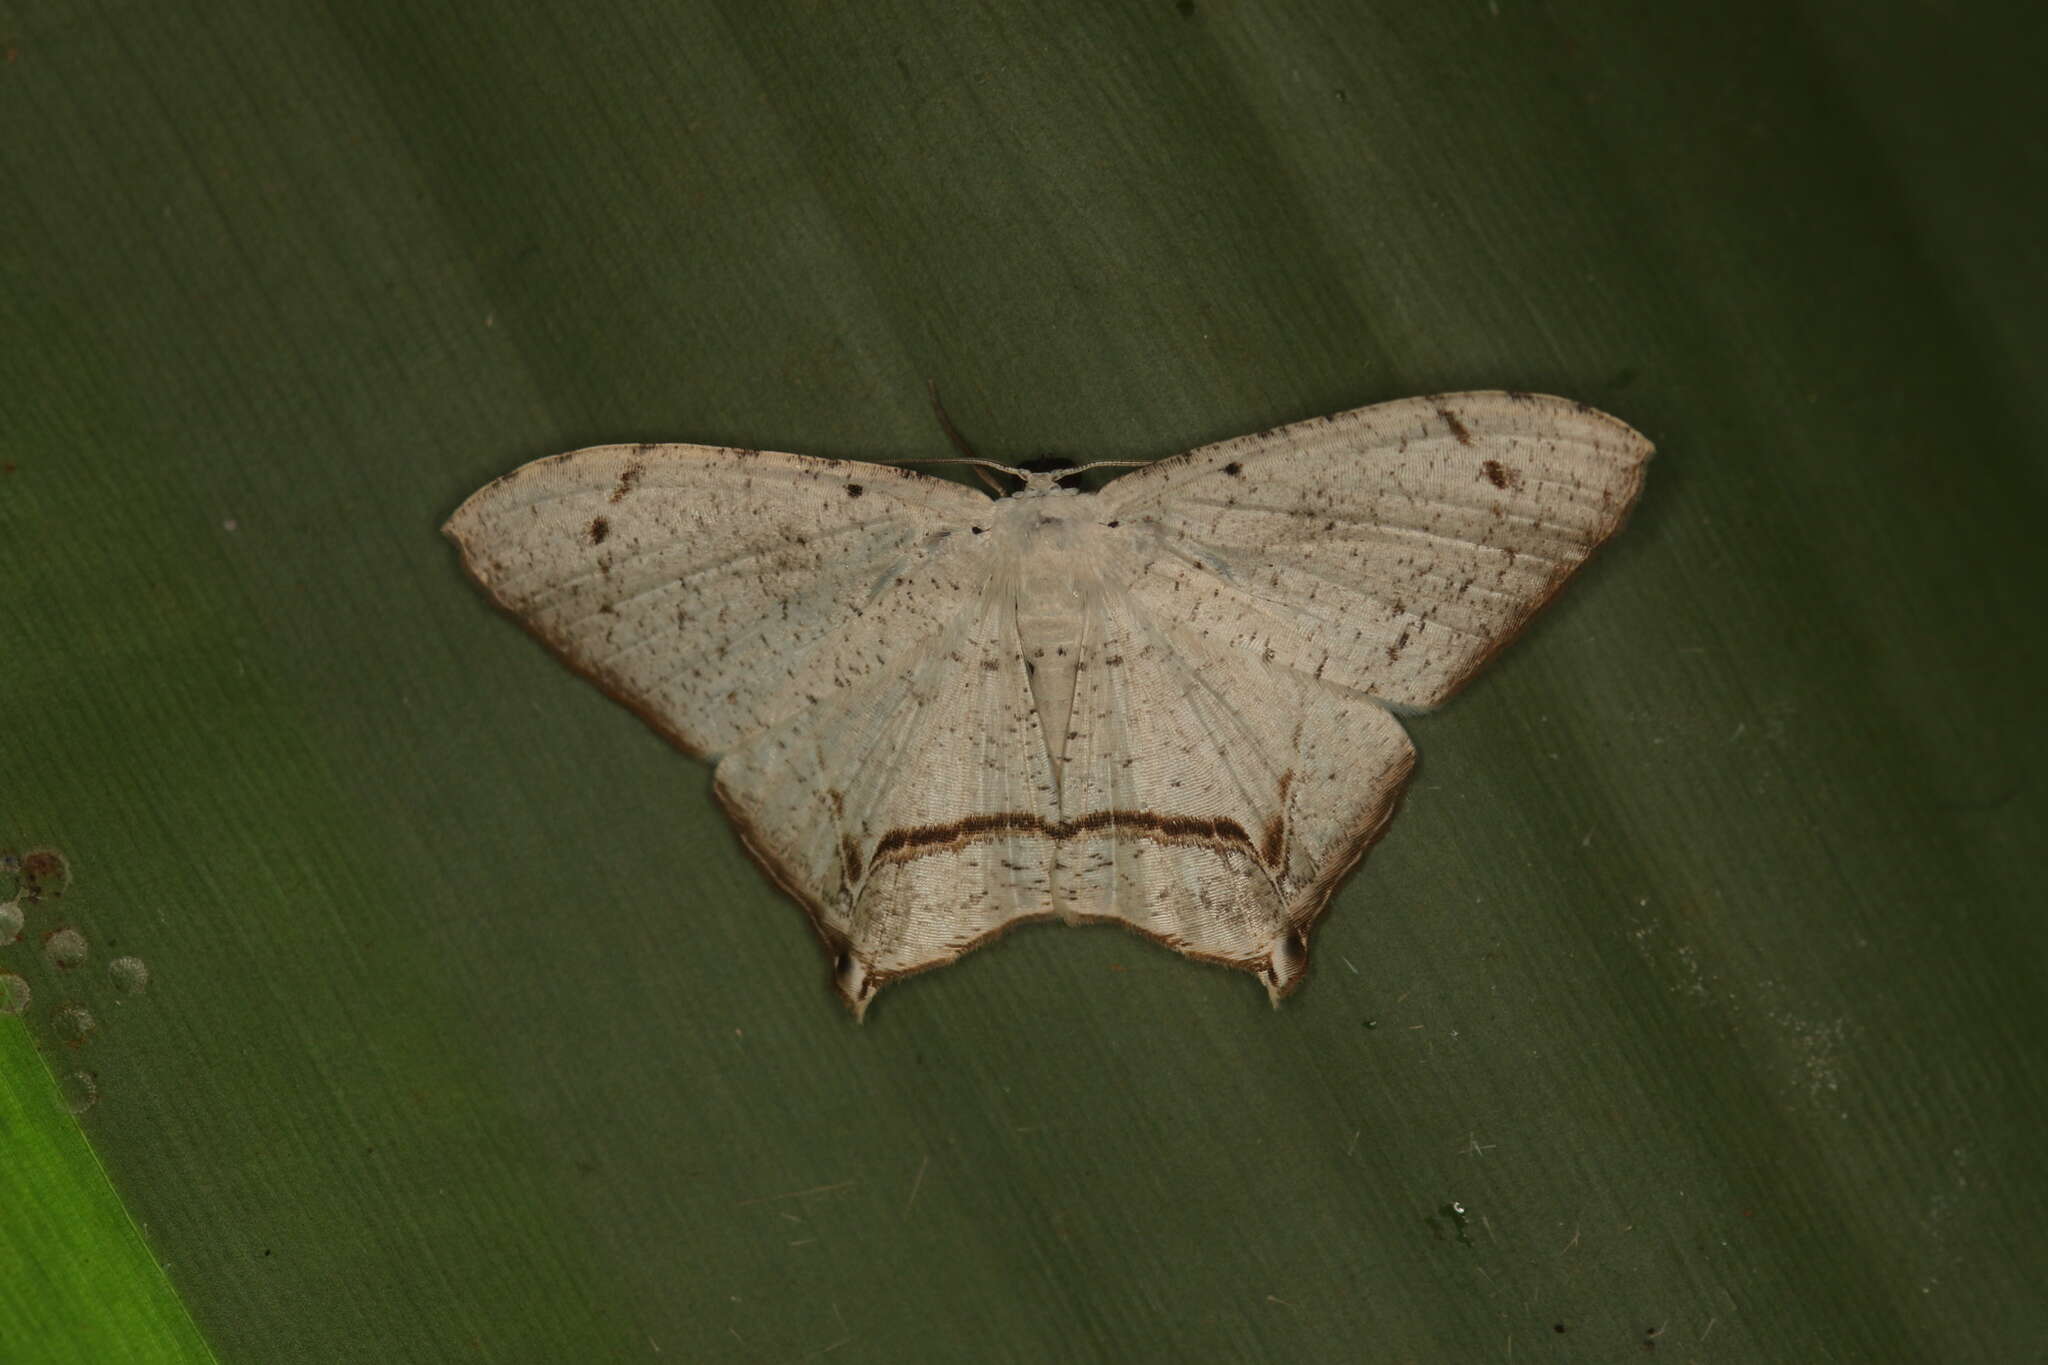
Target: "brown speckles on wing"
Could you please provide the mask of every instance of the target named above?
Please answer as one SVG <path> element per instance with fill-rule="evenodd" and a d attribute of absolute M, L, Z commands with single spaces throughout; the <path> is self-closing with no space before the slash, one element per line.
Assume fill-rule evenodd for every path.
<path fill-rule="evenodd" d="M 1102 494 L 1146 550 L 1148 562 L 1132 593 L 1143 608 L 1272 658 L 1291 669 L 1402 705 L 1431 707 L 1449 698 L 1525 625 L 1587 555 L 1621 526 L 1640 488 L 1649 442 L 1613 418 L 1561 399 L 1525 394 L 1473 393 L 1403 400 L 1202 448 L 1116 481 Z"/>
<path fill-rule="evenodd" d="M 1460 445 L 1472 445 L 1472 439 L 1470 431 L 1456 413 L 1446 406 L 1438 406 L 1434 411 Z"/>
<path fill-rule="evenodd" d="M 618 480 L 609 497 L 609 502 L 618 503 L 631 493 L 645 474 L 646 468 L 644 464 L 635 463 L 628 465 L 620 471 Z"/>
<path fill-rule="evenodd" d="M 889 668 L 876 670 L 865 686 L 835 691 L 735 748 L 718 766 L 720 797 L 746 831 L 748 846 L 807 909 L 830 952 L 858 964 L 861 998 L 840 991 L 857 1010 L 889 979 L 949 961 L 1006 925 L 1050 910 L 1051 845 L 1044 831 L 1058 822 L 1053 782 L 1016 639 L 1013 599 L 995 588 L 998 575 L 933 628 L 913 629 Z"/>
<path fill-rule="evenodd" d="M 974 540 L 942 534 L 989 508 L 985 495 L 923 474 L 777 453 L 645 444 L 593 448 L 524 465 L 470 497 L 447 524 L 469 570 L 497 601 L 564 658 L 693 752 L 720 753 L 823 696 L 860 685 L 982 590 L 988 557 L 960 550 Z M 865 496 L 847 496 L 854 469 Z"/>
<path fill-rule="evenodd" d="M 1277 812 L 1268 819 L 1258 850 L 1260 860 L 1270 867 L 1281 865 L 1284 856 L 1286 827 L 1284 816 Z"/>
<path fill-rule="evenodd" d="M 1355 831 L 1381 829 L 1406 777 L 1411 750 L 1398 722 L 1374 702 L 1272 664 L 1221 634 L 1206 634 L 1150 612 L 1120 589 L 1110 587 L 1090 609 L 1098 613 L 1095 650 L 1123 661 L 1119 667 L 1084 669 L 1073 707 L 1075 737 L 1066 747 L 1062 838 L 1054 886 L 1062 913 L 1077 919 L 1112 917 L 1196 957 L 1259 973 L 1278 995 L 1293 987 L 1307 963 L 1282 941 L 1305 936 L 1341 875 L 1366 846 Z M 1274 979 L 1275 953 L 1288 957 Z"/>

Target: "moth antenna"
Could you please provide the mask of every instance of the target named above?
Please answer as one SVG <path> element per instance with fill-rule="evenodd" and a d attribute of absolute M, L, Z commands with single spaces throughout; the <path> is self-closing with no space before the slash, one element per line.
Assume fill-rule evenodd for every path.
<path fill-rule="evenodd" d="M 978 473 L 984 470 L 994 470 L 1028 482 L 1028 472 L 990 460 L 985 459 L 969 461 L 956 456 L 943 457 L 905 457 L 874 461 L 889 467 L 930 463 L 946 463 L 967 464 L 976 468 Z M 1000 495 L 1007 496 L 1009 491 L 990 482 L 991 489 Z"/>
<path fill-rule="evenodd" d="M 1007 496 L 1010 490 L 1003 487 L 987 474 L 986 470 L 997 470 L 1027 484 L 1029 480 L 1025 472 L 978 455 L 953 424 L 940 402 L 934 381 L 928 379 L 928 390 L 934 411 L 951 444 L 961 453 L 953 457 L 912 457 L 881 461 L 890 465 L 904 465 L 926 463 L 961 463 L 970 466 L 989 489 L 999 496 Z"/>
<path fill-rule="evenodd" d="M 984 469 L 982 459 L 959 431 L 944 408 L 937 389 L 935 379 L 928 378 L 927 383 L 929 399 L 936 418 L 951 444 L 976 471 L 977 475 L 990 490 L 1000 495 L 1008 493 Z"/>
<path fill-rule="evenodd" d="M 959 431 L 944 408 L 937 389 L 935 379 L 927 378 L 928 397 L 936 418 L 950 442 L 966 461 L 978 461 L 982 459 Z"/>

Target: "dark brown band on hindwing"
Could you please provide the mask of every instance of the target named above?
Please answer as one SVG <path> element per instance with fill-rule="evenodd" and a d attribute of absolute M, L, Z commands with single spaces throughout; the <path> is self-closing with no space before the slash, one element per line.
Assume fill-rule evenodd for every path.
<path fill-rule="evenodd" d="M 1059 842 L 1109 829 L 1162 843 L 1192 844 L 1239 850 L 1257 855 L 1260 851 L 1244 828 L 1232 819 L 1166 815 L 1148 811 L 1106 810 L 1088 813 L 1070 821 L 1048 821 L 1030 812 L 999 812 L 966 817 L 956 821 L 891 829 L 877 842 L 869 868 L 886 863 L 904 862 L 1012 834 L 1035 835 Z"/>

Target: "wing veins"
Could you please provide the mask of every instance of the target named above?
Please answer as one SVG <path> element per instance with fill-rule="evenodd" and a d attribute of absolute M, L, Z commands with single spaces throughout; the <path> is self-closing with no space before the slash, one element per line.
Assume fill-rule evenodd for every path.
<path fill-rule="evenodd" d="M 1331 626 L 1342 624 L 1342 614 L 1318 614 L 1305 611 L 1300 604 L 1254 591 L 1248 586 L 1223 578 L 1190 557 L 1185 557 L 1193 571 L 1223 585 L 1249 602 L 1257 605 L 1260 616 L 1285 623 L 1287 615 L 1308 615 L 1320 625 Z M 1405 618 L 1441 628 L 1468 638 L 1485 642 L 1494 638 L 1483 633 L 1466 630 L 1439 619 L 1402 608 L 1396 614 Z M 1395 604 L 1373 593 L 1312 570 L 1300 570 L 1341 589 L 1357 592 L 1363 598 L 1395 612 Z M 1434 577 L 1447 585 L 1455 581 L 1446 576 L 1430 573 L 1419 576 Z M 1527 555 L 1540 560 L 1541 556 Z M 1202 542 L 1189 542 L 1200 546 Z"/>
<path fill-rule="evenodd" d="M 672 540 L 610 561 L 609 568 L 597 568 L 554 584 L 545 597 L 537 595 L 532 599 L 537 607 L 544 607 L 572 589 L 608 573 L 639 562 L 649 557 L 684 547 L 684 542 Z M 788 548 L 786 543 L 747 550 L 688 569 L 672 580 L 679 585 Z M 809 537 L 811 543 L 875 526 L 900 524 L 902 518 L 886 517 L 848 524 Z M 906 530 L 916 531 L 915 525 L 907 525 Z M 512 591 L 512 585 L 507 583 L 507 592 Z"/>
<path fill-rule="evenodd" d="M 1340 588 L 1357 592 L 1367 600 L 1394 610 L 1394 603 L 1376 593 L 1362 589 L 1291 558 L 1282 558 L 1269 551 L 1255 552 L 1253 558 L 1312 577 Z M 1508 602 L 1519 604 L 1528 601 L 1526 597 L 1474 582 L 1467 583 L 1434 570 L 1411 570 L 1418 577 L 1435 580 L 1445 585 L 1476 590 Z M 1399 615 L 1423 619 L 1416 613 L 1401 609 Z"/>
<path fill-rule="evenodd" d="M 1398 521 L 1348 512 L 1335 508 L 1324 508 L 1312 513 L 1265 504 L 1187 497 L 1174 499 L 1175 506 L 1204 506 L 1226 511 L 1278 516 L 1290 524 L 1299 526 L 1319 520 L 1360 527 L 1370 531 L 1395 531 L 1412 530 L 1424 534 L 1434 534 L 1404 525 Z M 1435 507 L 1471 515 L 1482 520 L 1489 518 L 1508 520 L 1537 529 L 1553 524 L 1529 515 L 1508 510 L 1423 497 L 1399 489 L 1400 496 L 1409 503 L 1424 507 Z M 1327 535 L 1326 531 L 1310 525 L 1300 532 L 1300 538 Z M 1498 549 L 1475 540 L 1460 541 L 1481 549 Z"/>
<path fill-rule="evenodd" d="M 574 629 L 597 616 L 605 614 L 604 607 L 608 605 L 616 612 L 619 607 L 638 601 L 662 591 L 690 585 L 690 577 L 660 577 L 649 586 L 618 599 L 610 600 L 589 612 L 584 613 L 562 624 L 564 629 Z M 865 562 L 871 563 L 876 559 L 889 554 L 902 554 L 905 548 L 900 540 L 880 548 L 877 553 L 870 555 Z M 812 543 L 839 533 L 829 532 L 812 538 Z M 740 561 L 736 558 L 711 567 L 723 567 L 727 564 Z M 576 581 L 587 581 L 588 575 Z M 657 551 L 649 551 L 645 554 L 659 553 Z M 541 609 L 545 609 L 545 604 L 541 604 Z"/>
<path fill-rule="evenodd" d="M 1162 646 L 1174 660 L 1182 673 L 1192 677 L 1197 687 L 1207 695 L 1215 712 L 1225 718 L 1234 733 L 1228 756 L 1217 754 L 1216 763 L 1225 771 L 1247 810 L 1262 811 L 1262 801 L 1245 784 L 1233 759 L 1248 746 L 1277 789 L 1279 778 L 1268 757 L 1258 745 L 1255 736 L 1238 711 L 1209 680 L 1202 668 L 1194 666 L 1187 653 L 1173 639 L 1174 622 L 1166 622 L 1164 628 L 1125 596 L 1126 615 L 1156 643 Z M 1194 701 L 1184 684 L 1180 689 L 1182 697 Z M 1253 861 L 1263 868 L 1263 863 L 1255 857 Z"/>
<path fill-rule="evenodd" d="M 726 476 L 734 471 L 733 461 L 744 458 L 749 462 L 747 478 L 771 485 L 779 473 L 814 472 L 818 478 L 846 475 L 884 480 L 873 491 L 894 499 L 899 491 L 887 486 L 888 477 L 911 473 L 888 464 L 767 451 L 745 452 L 736 447 L 696 446 L 684 448 L 707 452 L 712 457 L 661 455 L 650 452 L 642 458 L 667 465 L 667 472 L 686 472 L 690 477 L 683 480 L 640 484 L 642 491 L 685 492 L 707 491 L 732 492 L 734 484 Z M 581 486 L 505 504 L 509 508 L 541 507 L 567 499 L 590 496 L 594 488 Z M 572 455 L 618 452 L 621 446 L 594 446 L 568 454 Z M 912 477 L 977 493 L 972 487 L 916 474 Z M 801 464 L 783 464 L 782 460 L 797 460 Z M 534 465 L 549 463 L 545 458 Z"/>
<path fill-rule="evenodd" d="M 968 632 L 968 623 L 984 618 L 991 607 L 986 588 L 965 603 L 949 620 L 937 647 L 930 647 L 921 665 L 914 670 L 905 698 L 912 701 L 917 684 L 928 681 L 933 671 L 950 662 L 949 656 Z M 865 775 L 887 739 L 890 751 L 899 751 L 915 740 L 913 730 L 917 707 L 899 704 L 891 710 L 886 728 L 880 726 L 858 761 L 846 771 Z M 868 784 L 867 789 L 875 794 L 862 805 L 859 832 L 867 836 L 878 801 L 889 794 L 889 784 Z M 868 897 L 868 881 L 864 877 L 860 891 L 847 908 L 849 923 L 854 923 Z M 985 728 L 980 738 L 980 751 L 985 757 L 995 737 L 991 728 Z M 990 682 L 977 667 L 973 672 L 984 697 Z"/>

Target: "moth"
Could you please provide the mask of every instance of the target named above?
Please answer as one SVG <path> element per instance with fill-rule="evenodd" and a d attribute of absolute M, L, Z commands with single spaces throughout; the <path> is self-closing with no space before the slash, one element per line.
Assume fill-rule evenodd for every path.
<path fill-rule="evenodd" d="M 464 501 L 445 527 L 478 585 L 550 648 L 686 752 L 716 761 L 714 791 L 752 856 L 807 913 L 831 960 L 834 988 L 858 1018 L 885 983 L 947 963 L 1024 920 L 1113 921 L 1190 957 L 1256 973 L 1276 1004 L 1304 979 L 1311 929 L 1336 887 L 1385 829 L 1415 756 L 1396 713 L 1437 707 L 1467 683 L 1626 519 L 1653 447 L 1625 423 L 1578 402 L 1517 392 L 1471 392 L 1399 400 L 1266 430 L 1156 461 L 1088 493 L 1060 485 L 1069 474 L 1000 469 L 1020 486 L 1006 497 L 896 467 L 688 444 L 608 445 L 553 456 L 517 468 Z"/>

